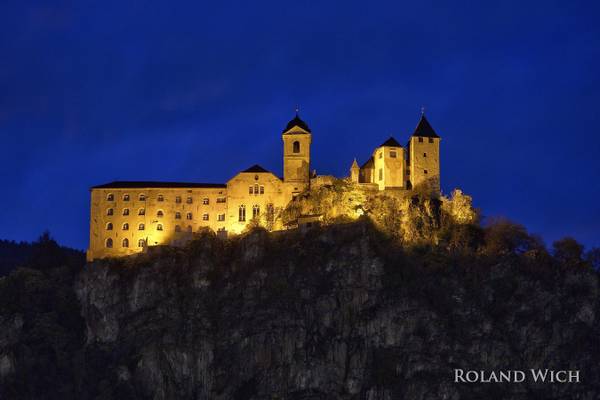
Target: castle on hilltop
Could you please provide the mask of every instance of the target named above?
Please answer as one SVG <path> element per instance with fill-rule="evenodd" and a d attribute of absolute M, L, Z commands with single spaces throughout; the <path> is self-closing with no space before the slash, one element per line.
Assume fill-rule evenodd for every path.
<path fill-rule="evenodd" d="M 87 255 L 88 260 L 106 257 L 124 256 L 140 252 L 150 246 L 183 243 L 191 238 L 192 233 L 208 227 L 223 236 L 240 233 L 251 223 L 261 225 L 270 230 L 283 229 L 277 222 L 282 211 L 300 193 L 332 182 L 333 177 L 317 175 L 311 168 L 310 150 L 312 139 L 311 129 L 297 114 L 282 131 L 283 147 L 283 179 L 257 164 L 240 172 L 224 184 L 139 181 L 118 181 L 91 187 L 90 240 Z M 439 138 L 423 114 L 405 147 L 391 137 L 374 150 L 368 160 L 360 166 L 355 159 L 351 166 L 347 181 L 366 190 L 383 191 L 394 193 L 423 188 L 437 195 L 440 191 Z"/>

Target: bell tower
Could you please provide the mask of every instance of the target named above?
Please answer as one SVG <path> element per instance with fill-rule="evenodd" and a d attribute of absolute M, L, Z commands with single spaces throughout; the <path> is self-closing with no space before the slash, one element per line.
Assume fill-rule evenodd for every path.
<path fill-rule="evenodd" d="M 296 110 L 296 115 L 287 125 L 282 134 L 283 144 L 283 174 L 284 182 L 294 185 L 294 192 L 299 192 L 307 188 L 310 182 L 310 147 L 312 138 L 311 131 L 307 124 L 298 116 L 298 110 Z"/>
<path fill-rule="evenodd" d="M 440 194 L 440 144 L 441 138 L 433 129 L 425 117 L 423 110 L 421 118 L 409 141 L 409 153 L 410 183 L 413 189 L 420 187 L 424 188 L 437 196 Z"/>

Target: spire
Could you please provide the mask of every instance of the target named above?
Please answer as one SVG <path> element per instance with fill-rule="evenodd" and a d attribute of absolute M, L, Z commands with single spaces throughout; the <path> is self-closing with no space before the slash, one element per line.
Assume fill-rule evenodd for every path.
<path fill-rule="evenodd" d="M 440 138 L 435 132 L 427 120 L 424 114 L 424 110 L 422 110 L 422 114 L 418 124 L 413 133 L 412 136 L 427 137 L 436 138 Z"/>
<path fill-rule="evenodd" d="M 283 133 L 285 133 L 289 131 L 294 127 L 298 127 L 305 131 L 309 133 L 311 133 L 311 131 L 307 124 L 299 117 L 299 108 L 297 105 L 295 111 L 295 116 L 293 119 L 289 121 L 286 127 L 283 131 Z M 299 132 L 294 132 L 297 133 Z"/>
<path fill-rule="evenodd" d="M 352 169 L 359 169 L 359 168 L 356 158 L 354 158 L 351 168 Z"/>

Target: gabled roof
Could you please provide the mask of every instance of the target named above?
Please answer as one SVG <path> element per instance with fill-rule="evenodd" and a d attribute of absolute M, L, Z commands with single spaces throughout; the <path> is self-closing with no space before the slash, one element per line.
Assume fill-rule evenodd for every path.
<path fill-rule="evenodd" d="M 286 127 L 283 131 L 283 133 L 285 133 L 295 127 L 298 127 L 304 130 L 309 133 L 311 133 L 311 131 L 307 124 L 301 119 L 300 119 L 298 114 L 296 114 L 296 115 L 293 119 L 289 121 Z"/>
<path fill-rule="evenodd" d="M 269 173 L 271 172 L 258 165 L 259 164 L 255 164 L 247 169 L 240 172 L 257 173 Z"/>
<path fill-rule="evenodd" d="M 115 181 L 108 183 L 94 186 L 90 189 L 113 188 L 117 189 L 120 188 L 226 188 L 226 184 L 204 183 L 169 182 L 145 181 Z"/>
<path fill-rule="evenodd" d="M 389 136 L 391 137 L 378 147 L 402 147 L 402 145 L 396 141 L 393 137 Z"/>
<path fill-rule="evenodd" d="M 373 168 L 374 166 L 374 158 L 371 156 L 361 167 L 361 169 L 368 168 Z"/>
<path fill-rule="evenodd" d="M 413 136 L 427 137 L 436 138 L 440 138 L 435 132 L 425 117 L 425 115 L 422 115 L 420 120 L 412 135 Z"/>

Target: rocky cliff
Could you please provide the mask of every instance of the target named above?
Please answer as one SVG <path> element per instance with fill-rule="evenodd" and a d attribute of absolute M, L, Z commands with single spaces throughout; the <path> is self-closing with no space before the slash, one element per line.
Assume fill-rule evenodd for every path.
<path fill-rule="evenodd" d="M 600 393 L 598 273 L 581 259 L 554 257 L 527 236 L 517 237 L 516 232 L 454 229 L 461 234 L 435 246 L 400 247 L 366 220 L 353 223 L 274 235 L 259 229 L 226 242 L 206 233 L 184 249 L 162 248 L 150 254 L 125 259 L 94 262 L 79 273 L 22 270 L 0 281 L 0 329 L 0 398 L 165 399 L 495 399 L 597 399 Z M 482 370 L 545 368 L 581 370 L 581 383 L 557 384 L 454 384 L 454 368 Z"/>

